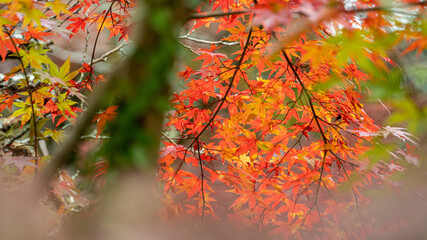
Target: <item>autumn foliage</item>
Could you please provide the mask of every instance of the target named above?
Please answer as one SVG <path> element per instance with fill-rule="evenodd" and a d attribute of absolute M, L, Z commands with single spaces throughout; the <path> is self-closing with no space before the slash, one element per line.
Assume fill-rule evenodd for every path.
<path fill-rule="evenodd" d="M 368 211 L 374 201 L 367 192 L 388 188 L 397 193 L 402 185 L 394 178 L 408 169 L 421 167 L 423 161 L 416 156 L 417 141 L 413 134 L 423 137 L 425 108 L 416 85 L 403 80 L 408 78 L 399 59 L 404 56 L 422 54 L 427 42 L 427 25 L 424 1 L 381 1 L 265 0 L 209 0 L 195 8 L 176 37 L 183 48 L 170 50 L 181 52 L 177 67 L 181 69 L 171 83 L 173 92 L 162 129 L 157 174 L 163 207 L 157 213 L 166 223 L 188 218 L 205 223 L 219 221 L 232 223 L 240 229 L 251 229 L 269 237 L 302 238 L 360 239 L 405 226 L 404 219 L 379 220 Z M 88 98 L 108 73 L 95 69 L 98 63 L 115 65 L 124 52 L 125 45 L 132 45 L 130 33 L 135 19 L 132 15 L 137 5 L 133 0 L 90 0 L 66 1 L 0 0 L 0 55 L 3 63 L 12 62 L 7 70 L 3 68 L 0 91 L 2 122 L 0 161 L 4 175 L 2 183 L 18 189 L 21 183 L 34 181 L 49 162 L 51 152 L 66 139 L 66 131 L 72 132 L 80 113 L 85 112 Z M 110 123 L 127 112 L 120 112 L 121 96 L 105 103 L 103 108 L 92 117 L 93 132 L 81 137 L 83 143 L 75 149 L 77 158 L 73 164 L 82 174 L 59 169 L 49 194 L 41 203 L 50 215 L 48 235 L 61 230 L 61 222 L 69 217 L 73 211 L 93 212 L 96 200 L 89 200 L 81 191 L 100 196 L 109 172 L 116 171 L 100 145 L 109 141 Z M 69 57 L 60 61 L 50 47 L 58 42 L 71 41 L 76 38 L 84 44 L 87 58 L 74 62 Z M 373 120 L 364 108 L 371 98 L 378 101 L 383 112 L 391 108 L 389 127 Z M 117 46 L 96 55 L 98 41 L 116 42 Z M 159 14 L 151 23 L 156 29 L 167 28 Z M 138 131 L 138 125 L 127 129 Z M 148 66 L 156 65 L 147 59 Z"/>

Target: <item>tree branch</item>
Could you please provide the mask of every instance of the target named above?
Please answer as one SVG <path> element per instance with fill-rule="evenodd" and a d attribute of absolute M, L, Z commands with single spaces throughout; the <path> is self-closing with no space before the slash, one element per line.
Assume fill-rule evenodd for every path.
<path fill-rule="evenodd" d="M 31 115 L 30 126 L 32 122 L 33 131 L 32 131 L 34 135 L 33 138 L 33 145 L 35 157 L 35 165 L 38 166 L 38 148 L 37 127 L 37 118 L 34 105 L 33 96 L 33 92 L 31 91 L 30 80 L 23 61 L 18 49 L 18 48 L 14 41 L 10 31 L 4 25 L 3 27 L 5 31 L 4 31 L 9 37 L 10 41 L 11 41 L 19 60 L 25 79 L 25 83 L 27 88 L 27 92 L 29 96 L 31 109 Z M 35 167 L 35 175 L 37 178 L 37 167 Z"/>
<path fill-rule="evenodd" d="M 161 1 L 158 0 L 154 1 L 143 1 L 135 14 L 141 14 L 141 10 L 150 14 L 143 14 L 146 19 L 156 17 L 160 10 L 168 10 L 172 14 L 168 15 L 161 15 L 161 17 L 168 17 L 165 24 L 166 28 L 160 30 L 149 24 L 150 21 L 143 21 L 139 24 L 135 24 L 140 29 L 135 40 L 135 50 L 129 60 L 124 62 L 113 71 L 110 78 L 95 90 L 86 110 L 82 115 L 77 124 L 73 129 L 72 133 L 53 156 L 49 164 L 41 176 L 38 182 L 38 188 L 35 193 L 39 196 L 49 187 L 50 181 L 55 175 L 59 168 L 70 161 L 75 146 L 87 128 L 91 123 L 94 115 L 98 110 L 106 98 L 111 96 L 118 87 L 119 83 L 128 86 L 120 90 L 126 90 L 129 92 L 121 92 L 123 95 L 122 99 L 132 101 L 141 96 L 153 100 L 152 95 L 167 98 L 169 93 L 166 89 L 168 84 L 169 72 L 172 68 L 174 61 L 175 51 L 170 47 L 177 43 L 176 38 L 173 31 L 178 23 L 182 23 L 190 10 L 184 7 L 181 1 L 165 0 Z M 137 102 L 126 102 L 129 106 L 133 106 L 131 114 L 122 117 L 131 118 L 131 122 L 146 121 L 139 125 L 134 125 L 138 128 L 137 130 L 150 135 L 156 133 L 160 140 L 161 124 L 164 110 L 159 108 L 147 99 L 136 99 L 147 105 L 135 105 Z M 152 152 L 157 152 L 158 141 L 153 146 L 149 145 L 145 146 L 138 142 L 137 147 Z M 145 160 L 150 162 L 150 167 L 155 166 L 156 157 L 149 155 L 146 156 L 154 158 Z M 151 91 L 146 95 L 141 95 L 139 91 L 133 91 L 138 90 Z M 132 165 L 128 165 L 138 172 L 137 166 Z M 116 150 L 131 152 L 127 149 L 113 149 Z M 109 143 L 118 136 L 111 136 Z M 136 132 L 125 132 L 130 136 Z M 136 144 L 131 142 L 121 143 L 124 144 Z M 116 120 L 120 118 L 120 114 L 117 115 Z M 123 132 L 123 128 L 116 131 Z M 153 141 L 157 141 L 157 138 L 153 137 Z"/>
<path fill-rule="evenodd" d="M 178 38 L 180 39 L 184 39 L 192 41 L 199 43 L 208 44 L 213 44 L 215 45 L 220 44 L 230 46 L 234 45 L 238 45 L 240 43 L 238 42 L 228 42 L 220 40 L 221 41 L 212 41 L 200 39 L 194 38 L 187 35 L 183 36 L 179 36 Z"/>
<path fill-rule="evenodd" d="M 187 22 L 188 20 L 192 20 L 203 19 L 213 17 L 223 17 L 233 15 L 248 14 L 253 12 L 250 11 L 233 11 L 229 12 L 222 12 L 207 14 L 195 14 L 191 15 L 187 18 Z"/>
<path fill-rule="evenodd" d="M 106 61 L 107 58 L 111 55 L 112 55 L 117 52 L 122 50 L 122 48 L 130 43 L 131 42 L 125 42 L 123 43 L 111 50 L 107 52 L 101 56 L 93 60 L 92 63 L 95 64 L 102 61 Z"/>

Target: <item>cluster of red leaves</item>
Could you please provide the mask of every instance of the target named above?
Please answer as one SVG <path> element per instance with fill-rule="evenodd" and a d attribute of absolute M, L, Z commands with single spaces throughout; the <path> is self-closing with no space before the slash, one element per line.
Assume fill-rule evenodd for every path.
<path fill-rule="evenodd" d="M 360 157 L 372 147 L 373 139 L 390 134 L 406 141 L 411 138 L 399 128 L 386 128 L 376 125 L 363 109 L 360 102 L 362 85 L 377 76 L 375 69 L 387 71 L 396 64 L 386 55 L 387 51 L 404 40 L 412 41 L 402 55 L 415 50 L 420 54 L 427 44 L 426 20 L 394 19 L 376 0 L 347 2 L 343 1 L 307 0 L 282 1 L 278 0 L 210 0 L 206 6 L 201 6 L 188 23 L 182 41 L 195 55 L 193 67 L 188 66 L 180 75 L 185 81 L 186 88 L 172 96 L 173 109 L 166 125 L 169 131 L 178 133 L 179 137 L 165 136 L 159 159 L 159 178 L 164 187 L 166 207 L 162 214 L 168 218 L 189 215 L 226 219 L 238 225 L 288 237 L 325 234 L 339 238 L 359 238 L 378 226 L 365 221 L 362 206 L 364 202 L 363 188 L 385 182 L 388 174 L 402 168 L 391 162 L 372 163 Z M 1 167 L 22 178 L 32 174 L 43 165 L 37 150 L 37 139 L 45 138 L 60 142 L 63 134 L 62 123 L 74 120 L 82 109 L 76 105 L 84 102 L 83 92 L 92 87 L 93 60 L 72 71 L 70 60 L 59 64 L 50 59 L 48 42 L 54 32 L 65 40 L 86 32 L 92 25 L 97 27 L 97 40 L 102 30 L 108 29 L 111 37 L 116 36 L 127 41 L 131 14 L 136 2 L 127 0 L 76 0 L 67 5 L 62 1 L 4 0 L 1 4 L 0 55 L 3 62 L 11 57 L 19 59 L 19 64 L 3 75 L 0 97 L 0 112 L 11 118 L 20 118 L 21 127 L 30 126 L 34 156 L 13 156 L 11 152 L 4 153 L 16 138 L 2 144 Z M 88 203 L 77 188 L 73 179 L 65 172 L 60 172 L 53 191 L 61 206 L 54 212 L 65 215 L 76 208 L 85 207 Z M 114 118 L 117 106 L 112 106 L 95 116 L 98 138 L 108 121 Z M 349 187 L 352 197 L 334 198 L 329 197 L 340 186 Z M 424 2 L 404 1 L 399 3 L 415 12 L 422 11 Z M 211 41 L 194 38 L 208 31 L 218 33 L 219 40 Z M 104 175 L 109 162 L 104 161 L 97 164 L 97 177 Z M 339 219 L 343 212 L 348 212 L 348 223 L 357 222 L 349 232 L 349 225 Z M 398 153 L 416 165 L 415 160 L 404 152 Z M 48 118 L 55 124 L 53 128 L 45 124 Z M 213 9 L 211 15 L 201 9 Z M 339 83 L 333 88 L 328 88 L 332 83 Z M 102 76 L 96 76 L 95 80 L 102 80 Z M 14 111 L 9 115 L 7 109 Z"/>
<path fill-rule="evenodd" d="M 360 204 L 365 198 L 360 189 L 381 184 L 390 172 L 392 164 L 368 164 L 361 156 L 372 148 L 375 138 L 388 129 L 376 125 L 363 109 L 361 102 L 361 85 L 371 79 L 370 70 L 374 68 L 389 71 L 388 63 L 395 64 L 383 53 L 397 44 L 403 36 L 418 37 L 405 52 L 417 48 L 425 49 L 421 42 L 427 39 L 425 32 L 396 31 L 387 33 L 386 28 L 390 24 L 380 12 L 366 10 L 373 6 L 382 7 L 375 2 L 357 1 L 354 9 L 342 2 L 312 1 L 210 1 L 214 18 L 203 12 L 191 22 L 183 41 L 197 56 L 193 59 L 199 63 L 197 68 L 188 68 L 179 74 L 185 81 L 186 89 L 172 96 L 173 109 L 166 127 L 179 133 L 176 139 L 166 138 L 160 154 L 160 180 L 164 182 L 167 208 L 163 214 L 169 218 L 184 213 L 197 216 L 227 219 L 241 226 L 255 228 L 270 234 L 281 234 L 285 236 L 336 236 L 346 231 L 347 237 L 362 237 L 377 226 L 365 222 Z M 207 29 L 221 33 L 220 41 L 199 40 L 194 37 Z M 338 185 L 349 185 L 351 197 L 338 199 L 330 197 Z M 338 218 L 344 212 L 350 212 L 352 220 L 359 223 L 348 231 Z M 365 8 L 367 16 L 357 15 L 356 8 Z M 392 38 L 387 44 L 376 42 L 376 38 Z M 364 178 L 356 183 L 350 179 L 360 175 Z M 338 85 L 330 90 L 327 86 L 338 81 Z"/>

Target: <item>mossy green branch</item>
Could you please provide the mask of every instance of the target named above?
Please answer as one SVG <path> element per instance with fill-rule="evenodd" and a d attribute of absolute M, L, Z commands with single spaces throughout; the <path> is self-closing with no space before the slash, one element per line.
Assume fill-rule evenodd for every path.
<path fill-rule="evenodd" d="M 108 96 L 117 96 L 119 107 L 117 117 L 110 126 L 111 137 L 104 147 L 105 152 L 110 161 L 113 168 L 121 170 L 130 169 L 139 171 L 154 167 L 156 161 L 163 115 L 169 94 L 169 82 L 172 75 L 172 70 L 178 45 L 176 38 L 179 30 L 190 11 L 190 7 L 195 7 L 198 1 L 174 0 L 142 0 L 135 16 L 140 20 L 136 24 L 136 39 L 134 40 L 135 50 L 129 59 L 118 67 L 106 83 L 95 92 L 85 112 L 70 136 L 51 160 L 50 166 L 46 170 L 39 181 L 44 189 L 60 167 L 70 161 L 75 146 L 81 136 L 90 124 L 93 117 Z"/>

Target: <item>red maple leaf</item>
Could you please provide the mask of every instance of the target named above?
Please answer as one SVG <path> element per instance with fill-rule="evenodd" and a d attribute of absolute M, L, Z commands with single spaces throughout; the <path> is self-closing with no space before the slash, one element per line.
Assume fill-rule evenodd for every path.
<path fill-rule="evenodd" d="M 117 114 L 115 111 L 118 107 L 116 104 L 115 106 L 111 106 L 107 108 L 105 112 L 100 113 L 94 116 L 93 121 L 98 121 L 97 126 L 97 137 L 101 134 L 107 122 L 108 121 L 112 120 L 116 115 Z"/>
<path fill-rule="evenodd" d="M 75 17 L 77 18 L 70 18 L 69 21 L 73 22 L 67 26 L 69 27 L 65 28 L 69 30 L 70 30 L 74 33 L 76 33 L 80 30 L 78 29 L 85 30 L 87 21 L 88 20 L 87 16 L 86 18 Z"/>

